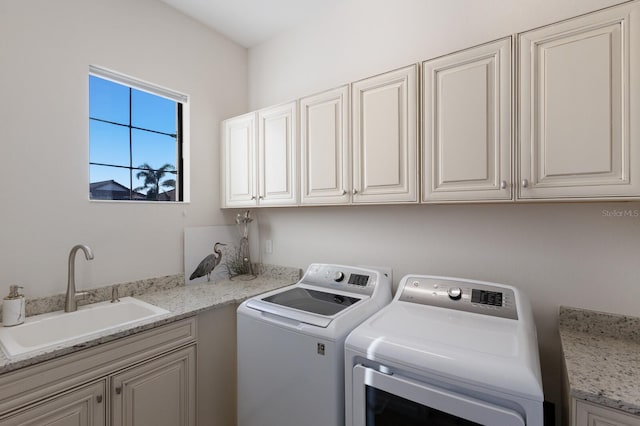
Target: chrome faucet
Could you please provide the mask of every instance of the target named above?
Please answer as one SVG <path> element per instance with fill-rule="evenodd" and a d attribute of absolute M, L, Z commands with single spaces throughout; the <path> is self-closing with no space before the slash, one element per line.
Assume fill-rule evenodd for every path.
<path fill-rule="evenodd" d="M 77 310 L 77 301 L 85 298 L 88 296 L 88 292 L 77 292 L 75 286 L 75 257 L 78 250 L 82 250 L 84 252 L 86 260 L 92 260 L 94 256 L 91 248 L 84 244 L 74 245 L 70 252 L 68 263 L 68 279 L 65 306 L 65 312 L 72 312 Z"/>

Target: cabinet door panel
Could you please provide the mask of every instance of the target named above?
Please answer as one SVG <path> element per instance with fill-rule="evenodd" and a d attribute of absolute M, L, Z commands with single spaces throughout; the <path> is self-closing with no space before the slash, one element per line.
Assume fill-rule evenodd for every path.
<path fill-rule="evenodd" d="M 402 130 L 400 126 L 402 112 L 400 108 L 402 93 L 402 83 L 398 83 L 367 91 L 362 93 L 363 114 L 362 127 L 362 138 L 364 143 L 362 147 L 361 157 L 363 161 L 361 192 L 366 194 L 367 191 L 374 191 L 377 187 L 392 186 L 397 186 L 401 184 L 401 172 L 403 165 L 399 163 L 404 148 Z"/>
<path fill-rule="evenodd" d="M 297 196 L 296 173 L 296 101 L 288 104 L 266 109 L 258 112 L 259 128 L 259 166 L 260 174 L 259 185 L 260 189 L 259 198 L 259 205 L 295 205 Z"/>
<path fill-rule="evenodd" d="M 640 106 L 640 31 L 636 27 L 640 21 L 640 6 L 635 3 L 612 8 L 522 34 L 519 38 L 520 56 L 520 198 L 592 198 L 603 197 L 620 198 L 640 195 L 640 138 L 638 121 L 632 118 Z"/>
<path fill-rule="evenodd" d="M 440 153 L 440 158 L 442 167 L 440 184 L 457 181 L 486 181 L 488 177 L 489 162 L 493 157 L 488 155 L 488 150 L 495 151 L 494 146 L 486 143 L 487 139 L 491 140 L 495 138 L 493 129 L 488 124 L 492 111 L 495 106 L 495 99 L 491 95 L 492 90 L 489 75 L 494 74 L 491 69 L 493 64 L 489 61 L 452 72 L 443 72 L 438 78 L 438 93 L 445 95 L 438 97 L 438 107 L 441 114 L 438 121 L 438 135 L 439 143 L 437 149 Z M 466 117 L 465 123 L 461 123 L 458 119 Z"/>
<path fill-rule="evenodd" d="M 42 403 L 31 406 L 26 409 L 0 421 L 1 426 L 105 426 L 105 381 L 100 382 L 80 388 L 71 392 L 60 395 Z"/>
<path fill-rule="evenodd" d="M 592 404 L 582 401 L 574 399 L 575 417 L 572 426 L 640 426 L 640 417 L 631 415 L 623 412 Z"/>
<path fill-rule="evenodd" d="M 166 426 L 195 426 L 195 348 L 191 346 L 133 368 L 114 376 L 111 381 L 112 407 L 112 426 L 136 426 L 143 425 Z"/>
<path fill-rule="evenodd" d="M 354 203 L 417 202 L 417 66 L 413 65 L 405 68 L 353 83 L 353 127 Z"/>
<path fill-rule="evenodd" d="M 512 198 L 511 187 L 511 117 L 511 38 L 506 38 L 430 61 L 423 64 L 423 177 L 423 201 L 507 200 Z"/>
<path fill-rule="evenodd" d="M 222 178 L 224 182 L 222 198 L 223 206 L 228 207 L 256 206 L 257 202 L 255 169 L 256 165 L 255 114 L 251 113 L 242 116 L 227 120 L 223 123 Z"/>
<path fill-rule="evenodd" d="M 348 203 L 350 199 L 350 162 L 348 124 L 349 120 L 349 86 L 344 86 L 327 92 L 304 98 L 300 100 L 301 127 L 301 204 L 331 204 Z"/>
<path fill-rule="evenodd" d="M 540 135 L 544 157 L 538 166 L 542 179 L 559 179 L 563 176 L 581 174 L 597 175 L 610 174 L 615 170 L 621 170 L 621 144 L 613 142 L 621 140 L 620 123 L 614 123 L 615 118 L 620 116 L 619 106 L 621 101 L 620 80 L 612 75 L 620 73 L 620 27 L 612 26 L 580 34 L 570 39 L 542 44 L 539 48 L 545 64 L 541 64 L 541 78 L 538 96 L 546 101 L 540 105 L 540 129 L 547 131 Z M 582 72 L 585 58 L 590 58 L 589 73 Z M 584 117 L 584 124 L 575 123 L 577 117 Z M 591 149 L 580 149 L 587 146 Z"/>

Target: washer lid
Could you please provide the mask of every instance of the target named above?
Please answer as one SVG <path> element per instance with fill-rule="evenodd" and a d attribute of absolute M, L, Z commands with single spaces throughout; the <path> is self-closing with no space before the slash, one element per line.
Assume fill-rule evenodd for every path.
<path fill-rule="evenodd" d="M 271 292 L 259 297 L 248 300 L 246 306 L 253 309 L 312 325 L 325 328 L 329 325 L 336 316 L 346 309 L 353 306 L 366 297 L 357 295 L 334 292 L 326 292 L 313 289 L 306 286 L 299 285 L 282 291 Z"/>
<path fill-rule="evenodd" d="M 363 323 L 350 334 L 345 344 L 347 348 L 365 354 L 367 359 L 377 361 L 390 367 L 402 368 L 486 387 L 536 400 L 543 401 L 535 334 L 531 335 L 519 321 L 396 300 Z"/>
<path fill-rule="evenodd" d="M 309 288 L 297 287 L 289 290 L 266 297 L 261 300 L 275 304 L 321 315 L 330 316 L 334 315 L 361 300 L 360 298 L 352 297 L 339 294 L 314 290 Z"/>

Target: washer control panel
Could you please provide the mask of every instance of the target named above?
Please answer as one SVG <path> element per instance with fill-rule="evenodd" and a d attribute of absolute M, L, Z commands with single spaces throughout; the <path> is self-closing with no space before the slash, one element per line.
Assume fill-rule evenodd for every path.
<path fill-rule="evenodd" d="M 311 264 L 300 282 L 303 283 L 335 289 L 364 294 L 371 294 L 380 279 L 379 272 L 367 269 L 349 266 L 325 264 Z"/>
<path fill-rule="evenodd" d="M 396 299 L 400 301 L 434 306 L 518 320 L 515 291 L 513 287 L 477 281 L 443 277 L 423 276 L 406 276 L 401 281 Z"/>

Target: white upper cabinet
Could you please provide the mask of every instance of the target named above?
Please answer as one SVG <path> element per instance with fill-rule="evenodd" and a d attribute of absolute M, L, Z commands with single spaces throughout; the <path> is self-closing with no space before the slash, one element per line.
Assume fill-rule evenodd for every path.
<path fill-rule="evenodd" d="M 352 90 L 353 196 L 353 203 L 398 203 L 417 202 L 418 165 L 417 114 L 417 64 L 353 83 Z"/>
<path fill-rule="evenodd" d="M 296 101 L 258 111 L 258 135 L 259 157 L 258 171 L 259 175 L 259 192 L 258 197 L 259 205 L 265 206 L 288 205 L 297 205 L 297 199 L 297 136 L 296 132 L 297 126 Z"/>
<path fill-rule="evenodd" d="M 640 66 L 640 5 L 636 2 L 611 8 L 521 34 L 519 38 L 519 199 L 559 199 L 622 198 L 640 195 Z"/>
<path fill-rule="evenodd" d="M 297 205 L 296 108 L 296 102 L 291 102 L 229 119 L 224 121 L 222 127 L 222 166 L 221 177 L 223 190 L 222 205 L 230 208 L 284 205 Z"/>
<path fill-rule="evenodd" d="M 362 80 L 300 100 L 300 123 L 296 101 L 224 121 L 223 127 L 222 205 L 228 207 L 315 205 L 486 202 L 545 200 L 613 200 L 640 199 L 640 16 L 640 1 L 633 1 L 423 62 L 419 76 L 417 64 Z M 422 109 L 418 117 L 418 77 L 421 81 Z"/>
<path fill-rule="evenodd" d="M 349 137 L 349 86 L 347 85 L 319 94 L 302 98 L 300 102 L 301 181 L 301 204 L 305 205 L 328 204 L 345 204 L 350 202 L 351 193 L 351 161 Z"/>
<path fill-rule="evenodd" d="M 422 202 L 507 200 L 512 200 L 511 164 L 512 160 L 512 85 L 511 38 L 504 39 L 424 62 L 422 69 L 422 124 Z"/>
<path fill-rule="evenodd" d="M 221 176 L 223 192 L 222 197 L 222 204 L 226 207 L 236 207 L 257 206 L 256 150 L 256 113 L 250 113 L 224 121 L 222 125 L 222 167 Z"/>

